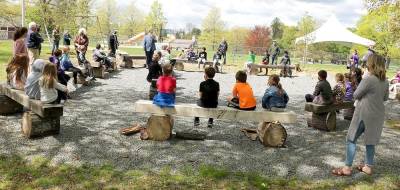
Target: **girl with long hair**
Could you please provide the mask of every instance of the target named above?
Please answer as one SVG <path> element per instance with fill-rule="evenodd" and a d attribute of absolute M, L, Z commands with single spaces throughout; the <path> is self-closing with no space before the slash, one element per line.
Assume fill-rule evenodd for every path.
<path fill-rule="evenodd" d="M 56 65 L 49 62 L 48 62 L 44 65 L 43 74 L 39 81 L 40 90 L 41 98 L 40 98 L 43 103 L 52 104 L 58 104 L 62 101 L 62 96 L 61 92 L 68 93 L 67 87 L 61 84 L 57 81 L 57 70 Z M 59 90 L 60 92 L 56 91 Z"/>
<path fill-rule="evenodd" d="M 286 108 L 286 106 L 289 100 L 289 98 L 287 94 L 281 85 L 279 76 L 275 74 L 274 74 L 270 76 L 268 80 L 268 84 L 269 88 L 267 88 L 264 95 L 262 99 L 262 105 L 264 109 L 272 110 L 270 109 L 274 107 L 277 108 Z"/>
<path fill-rule="evenodd" d="M 24 90 L 24 88 L 28 72 L 29 59 L 27 55 L 20 55 L 16 54 L 11 60 L 6 69 L 7 77 L 7 82 L 13 89 Z"/>

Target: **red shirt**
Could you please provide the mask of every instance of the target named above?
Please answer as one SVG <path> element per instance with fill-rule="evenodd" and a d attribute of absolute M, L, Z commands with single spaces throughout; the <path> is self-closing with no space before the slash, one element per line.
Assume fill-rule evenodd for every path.
<path fill-rule="evenodd" d="M 158 92 L 172 94 L 170 93 L 175 93 L 176 85 L 176 79 L 174 77 L 170 76 L 162 76 L 158 78 L 157 83 L 157 88 Z"/>

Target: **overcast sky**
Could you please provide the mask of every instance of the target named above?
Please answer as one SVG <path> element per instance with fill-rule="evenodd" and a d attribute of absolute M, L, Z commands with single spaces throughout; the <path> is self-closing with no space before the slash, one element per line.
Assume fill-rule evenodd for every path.
<path fill-rule="evenodd" d="M 291 25 L 295 25 L 303 15 L 307 12 L 312 16 L 320 21 L 324 21 L 332 14 L 336 15 L 341 23 L 348 27 L 354 27 L 361 15 L 366 14 L 366 9 L 362 0 L 158 0 L 163 6 L 164 14 L 168 21 L 167 27 L 172 28 L 184 28 L 187 23 L 191 23 L 198 27 L 201 27 L 201 23 L 211 7 L 215 6 L 221 9 L 221 19 L 226 23 L 228 27 L 237 26 L 252 27 L 255 25 L 269 25 L 274 17 L 278 17 L 286 24 Z M 137 7 L 147 13 L 150 9 L 153 0 L 119 0 L 120 5 L 135 2 Z"/>

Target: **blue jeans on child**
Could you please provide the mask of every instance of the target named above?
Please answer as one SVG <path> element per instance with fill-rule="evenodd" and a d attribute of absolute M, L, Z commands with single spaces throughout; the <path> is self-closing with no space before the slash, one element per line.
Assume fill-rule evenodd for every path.
<path fill-rule="evenodd" d="M 346 155 L 346 160 L 345 162 L 346 166 L 352 166 L 353 161 L 355 156 L 356 150 L 356 142 L 357 140 L 365 130 L 365 126 L 363 121 L 361 121 L 356 132 L 356 134 L 354 140 L 355 141 L 347 140 Z M 373 165 L 375 150 L 375 145 L 366 145 L 366 151 L 365 164 L 369 166 L 371 166 Z"/>

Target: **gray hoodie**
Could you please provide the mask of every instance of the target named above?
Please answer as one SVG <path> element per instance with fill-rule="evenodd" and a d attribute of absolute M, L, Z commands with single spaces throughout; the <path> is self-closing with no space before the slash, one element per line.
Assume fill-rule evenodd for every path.
<path fill-rule="evenodd" d="M 40 96 L 40 91 L 39 80 L 42 75 L 43 69 L 45 64 L 45 60 L 41 59 L 37 59 L 37 61 L 36 59 L 32 65 L 31 70 L 31 72 L 28 76 L 25 85 L 25 93 L 32 99 L 40 100 L 41 94 Z"/>

